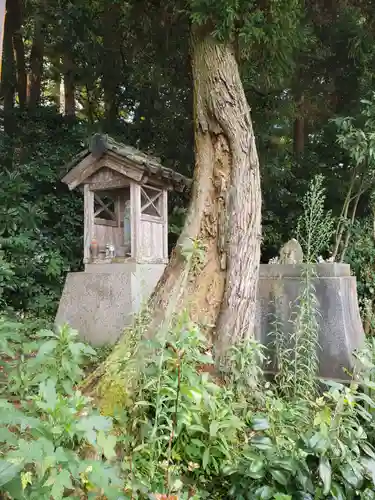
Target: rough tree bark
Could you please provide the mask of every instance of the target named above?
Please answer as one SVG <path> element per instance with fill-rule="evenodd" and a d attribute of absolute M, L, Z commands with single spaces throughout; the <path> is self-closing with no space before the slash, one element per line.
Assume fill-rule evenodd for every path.
<path fill-rule="evenodd" d="M 249 108 L 243 89 L 233 48 L 230 43 L 222 44 L 217 41 L 205 30 L 196 28 L 192 34 L 192 64 L 194 85 L 195 161 L 194 183 L 191 202 L 184 228 L 169 263 L 149 302 L 152 318 L 148 333 L 152 335 L 164 321 L 172 303 L 175 310 L 187 309 L 192 320 L 204 326 L 207 334 L 212 334 L 216 352 L 222 356 L 228 345 L 253 335 L 260 254 L 261 220 L 261 198 L 259 165 Z M 193 267 L 189 267 L 181 249 L 189 239 L 196 240 L 204 251 L 205 258 L 198 271 Z M 100 380 L 121 351 L 122 344 L 121 339 L 110 357 L 86 382 L 84 390 L 94 392 Z"/>
<path fill-rule="evenodd" d="M 33 42 L 30 55 L 30 70 L 28 88 L 28 105 L 30 110 L 34 110 L 39 105 L 41 97 L 41 92 L 43 69 L 43 61 L 45 46 L 45 26 L 41 19 L 37 19 L 34 32 Z"/>
<path fill-rule="evenodd" d="M 301 92 L 297 99 L 297 115 L 294 121 L 293 142 L 293 146 L 294 152 L 296 156 L 300 156 L 304 152 L 305 146 L 305 128 L 304 105 L 304 96 Z"/>
<path fill-rule="evenodd" d="M 10 4 L 10 10 L 7 14 L 12 16 L 13 20 L 13 42 L 15 55 L 17 75 L 17 90 L 20 109 L 24 109 L 26 105 L 27 81 L 25 50 L 22 32 L 22 21 L 23 19 L 22 4 L 20 0 L 13 0 Z"/>
<path fill-rule="evenodd" d="M 63 65 L 64 87 L 65 116 L 70 118 L 74 118 L 76 113 L 75 92 L 75 65 L 70 54 L 66 53 L 63 56 Z"/>
<path fill-rule="evenodd" d="M 106 4 L 103 16 L 103 23 L 105 27 L 103 36 L 104 56 L 102 61 L 103 65 L 102 74 L 102 82 L 104 93 L 105 117 L 105 127 L 109 132 L 118 118 L 118 98 L 119 76 L 121 69 L 121 58 L 120 54 L 121 40 L 121 27 L 119 20 L 121 17 L 121 4 L 118 2 L 112 2 Z"/>
<path fill-rule="evenodd" d="M 14 23 L 11 15 L 8 14 L 11 12 L 11 0 L 7 0 L 6 7 L 7 14 L 5 20 L 3 46 L 3 56 L 1 89 L 4 100 L 4 131 L 10 138 L 14 133 L 14 112 L 16 81 L 16 76 L 13 41 L 13 33 Z"/>

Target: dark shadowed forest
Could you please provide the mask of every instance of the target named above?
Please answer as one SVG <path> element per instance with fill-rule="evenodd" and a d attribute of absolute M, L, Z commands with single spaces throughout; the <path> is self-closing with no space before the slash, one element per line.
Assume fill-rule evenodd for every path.
<path fill-rule="evenodd" d="M 375 341 L 375 5 L 367 0 L 6 0 L 0 98 L 0 500 L 103 499 L 371 500 L 375 498 Z M 88 145 L 93 133 L 101 133 L 159 159 L 162 164 L 194 180 L 193 189 L 168 194 L 170 262 L 145 309 L 139 312 L 114 349 L 103 346 L 94 350 L 68 325 L 52 327 L 67 272 L 83 270 L 83 196 L 79 190 L 70 191 L 62 181 L 73 157 Z M 348 263 L 357 282 L 359 308 L 367 340 L 342 381 L 319 381 L 319 306 L 315 295 L 313 265 L 321 260 Z M 272 347 L 276 367 L 270 379 L 266 369 L 270 351 L 254 340 L 259 263 L 268 263 L 288 240 L 305 235 L 305 262 L 291 336 L 287 340 L 275 318 Z"/>
<path fill-rule="evenodd" d="M 80 268 L 82 253 L 82 197 L 67 190 L 60 182 L 66 164 L 95 131 L 101 131 L 161 158 L 164 163 L 187 175 L 192 175 L 194 162 L 192 79 L 189 48 L 189 21 L 183 11 L 172 3 L 79 0 L 75 2 L 13 0 L 7 2 L 1 90 L 2 110 L 0 226 L 2 252 L 1 299 L 7 306 L 36 311 L 53 311 L 67 270 Z M 260 163 L 262 195 L 262 262 L 277 254 L 280 245 L 292 236 L 301 210 L 301 199 L 315 173 L 323 173 L 327 190 L 327 206 L 337 216 L 344 215 L 353 232 L 344 258 L 351 263 L 359 279 L 361 296 L 365 296 L 373 286 L 373 156 L 371 132 L 362 138 L 365 119 L 373 119 L 373 105 L 361 103 L 365 99 L 372 101 L 374 53 L 372 7 L 364 2 L 336 1 L 330 2 L 306 2 L 304 8 L 286 13 L 278 6 L 280 17 L 264 28 L 268 14 L 259 8 L 254 10 L 238 40 L 238 60 L 245 92 L 251 109 Z M 175 243 L 189 198 L 189 196 L 170 198 L 170 247 Z M 344 204 L 356 169 L 366 171 L 355 178 L 350 208 Z M 353 130 L 341 127 L 336 119 L 350 117 Z M 203 15 L 198 4 L 206 2 L 195 2 L 196 16 Z M 232 7 L 228 1 L 228 17 Z"/>

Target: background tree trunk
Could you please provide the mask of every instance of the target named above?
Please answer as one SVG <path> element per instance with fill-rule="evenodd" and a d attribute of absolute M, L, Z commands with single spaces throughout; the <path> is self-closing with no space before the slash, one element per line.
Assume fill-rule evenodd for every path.
<path fill-rule="evenodd" d="M 22 4 L 20 0 L 14 0 L 10 2 L 11 14 L 14 24 L 13 29 L 13 42 L 16 62 L 17 78 L 17 89 L 19 104 L 21 109 L 24 109 L 26 105 L 27 81 L 25 50 L 22 32 L 22 18 L 23 20 Z"/>
<path fill-rule="evenodd" d="M 13 41 L 13 31 L 14 23 L 11 14 L 12 10 L 10 4 L 12 0 L 7 0 L 7 12 L 5 20 L 3 47 L 3 55 L 2 86 L 2 93 L 4 97 L 4 130 L 7 135 L 11 137 L 14 133 L 14 108 L 16 84 L 16 78 Z"/>
<path fill-rule="evenodd" d="M 105 117 L 105 127 L 109 132 L 118 118 L 118 105 L 119 69 L 122 63 L 120 54 L 121 40 L 121 25 L 119 21 L 121 17 L 121 4 L 117 2 L 106 3 L 103 17 L 103 21 L 105 28 L 103 36 L 103 47 L 104 51 L 102 77 L 102 82 L 104 93 Z"/>
<path fill-rule="evenodd" d="M 41 20 L 37 20 L 35 27 L 32 47 L 30 55 L 30 71 L 28 91 L 28 103 L 31 110 L 35 109 L 39 105 L 41 97 L 41 91 L 43 68 L 43 61 L 45 45 L 45 32 L 44 34 L 45 26 Z"/>
<path fill-rule="evenodd" d="M 66 53 L 63 57 L 63 66 L 64 84 L 64 88 L 65 116 L 72 118 L 74 118 L 76 113 L 75 98 L 75 66 L 70 55 Z"/>
<path fill-rule="evenodd" d="M 305 139 L 306 135 L 305 128 L 304 105 L 304 96 L 301 92 L 297 99 L 296 105 L 297 111 L 297 115 L 294 121 L 293 144 L 294 152 L 296 156 L 300 156 L 304 152 L 305 146 Z"/>
<path fill-rule="evenodd" d="M 261 200 L 259 166 L 249 108 L 246 100 L 233 49 L 230 44 L 220 44 L 206 31 L 194 28 L 192 39 L 192 62 L 194 83 L 195 167 L 192 197 L 185 225 L 169 263 L 149 302 L 152 320 L 147 333 L 152 336 L 161 326 L 171 313 L 187 309 L 191 319 L 201 325 L 208 335 L 214 332 L 213 340 L 219 354 L 224 353 L 227 346 L 253 334 L 260 253 L 261 213 Z M 119 356 L 122 346 L 121 340 L 106 362 L 87 381 L 84 388 L 89 391 L 95 388 L 100 378 Z M 187 242 L 194 239 L 204 252 L 204 259 L 196 265 L 189 265 L 183 251 Z"/>

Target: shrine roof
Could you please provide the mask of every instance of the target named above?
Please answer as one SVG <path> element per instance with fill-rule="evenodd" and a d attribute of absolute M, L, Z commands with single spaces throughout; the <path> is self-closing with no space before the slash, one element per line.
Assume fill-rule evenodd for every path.
<path fill-rule="evenodd" d="M 159 179 L 175 189 L 181 191 L 186 187 L 190 187 L 192 180 L 171 169 L 163 166 L 158 158 L 152 156 L 144 153 L 138 149 L 116 141 L 112 138 L 101 134 L 95 134 L 91 139 L 89 147 L 77 154 L 63 169 L 67 172 L 61 181 L 69 186 L 69 189 L 73 189 L 83 183 L 85 179 L 104 166 L 99 160 L 107 156 L 111 156 L 114 161 L 118 164 L 116 170 L 126 177 L 136 180 L 140 180 L 144 177 L 154 177 Z M 120 168 L 122 163 L 124 165 L 123 169 Z M 111 169 L 111 163 L 107 166 Z"/>

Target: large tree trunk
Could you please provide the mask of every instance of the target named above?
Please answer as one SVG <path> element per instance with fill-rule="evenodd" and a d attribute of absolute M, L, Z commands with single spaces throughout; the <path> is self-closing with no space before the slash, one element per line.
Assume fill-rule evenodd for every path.
<path fill-rule="evenodd" d="M 296 156 L 300 156 L 304 152 L 305 146 L 305 139 L 306 135 L 305 130 L 304 102 L 304 98 L 303 94 L 300 94 L 297 100 L 297 115 L 294 122 L 293 144 L 294 148 L 294 152 Z"/>
<path fill-rule="evenodd" d="M 17 76 L 17 89 L 19 104 L 21 109 L 24 109 L 26 105 L 27 81 L 25 50 L 22 32 L 22 22 L 23 16 L 21 0 L 14 0 L 9 4 L 11 9 L 8 15 L 11 15 L 13 19 L 13 42 L 16 62 Z"/>
<path fill-rule="evenodd" d="M 249 107 L 246 100 L 233 49 L 230 44 L 220 44 L 208 33 L 200 29 L 194 29 L 192 39 L 192 63 L 194 83 L 195 141 L 196 160 L 191 204 L 184 228 L 168 265 L 149 302 L 152 320 L 146 334 L 153 335 L 174 312 L 187 309 L 191 319 L 202 325 L 208 335 L 212 334 L 217 354 L 224 354 L 228 346 L 253 335 L 260 254 L 261 220 L 261 199 L 259 165 Z M 121 355 L 126 340 L 122 339 L 108 359 L 90 378 L 85 385 L 86 390 L 95 389 L 100 378 L 107 373 L 107 367 L 113 366 Z M 193 239 L 204 253 L 204 259 L 193 264 L 185 258 L 183 249 Z"/>
<path fill-rule="evenodd" d="M 2 87 L 2 92 L 4 99 L 4 128 L 5 132 L 9 137 L 14 135 L 14 127 L 15 123 L 14 116 L 15 92 L 16 88 L 16 78 L 14 52 L 13 39 L 13 32 L 14 24 L 12 16 L 10 15 L 11 9 L 11 0 L 7 0 L 6 6 L 7 8 L 7 14 L 5 19 L 3 48 L 3 60 L 2 79 L 1 83 Z"/>
<path fill-rule="evenodd" d="M 43 71 L 43 61 L 45 45 L 45 26 L 41 19 L 37 19 L 34 32 L 33 42 L 30 55 L 30 70 L 28 90 L 28 100 L 29 108 L 32 110 L 36 109 L 40 102 Z"/>
<path fill-rule="evenodd" d="M 121 58 L 120 54 L 121 38 L 121 24 L 119 20 L 121 16 L 121 4 L 118 2 L 107 2 L 105 8 L 103 19 L 104 28 L 103 39 L 104 52 L 102 74 L 102 82 L 104 93 L 105 117 L 105 128 L 110 131 L 117 119 L 118 111 L 118 97 L 119 77 L 121 70 Z"/>
<path fill-rule="evenodd" d="M 75 66 L 71 56 L 66 52 L 63 57 L 63 64 L 64 86 L 65 117 L 74 118 L 76 113 L 75 96 Z"/>

